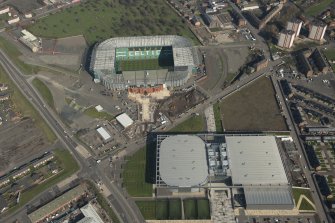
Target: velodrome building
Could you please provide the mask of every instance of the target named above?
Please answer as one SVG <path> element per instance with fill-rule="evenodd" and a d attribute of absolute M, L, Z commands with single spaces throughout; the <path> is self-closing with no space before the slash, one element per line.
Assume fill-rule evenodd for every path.
<path fill-rule="evenodd" d="M 170 191 L 175 194 L 182 193 L 188 193 L 203 191 L 211 188 L 219 182 L 231 182 L 224 185 L 223 188 L 229 188 L 242 190 L 246 209 L 253 210 L 293 210 L 294 204 L 291 186 L 288 181 L 275 136 L 255 135 L 226 135 L 218 134 L 214 135 L 198 134 L 196 135 L 157 135 L 157 142 L 156 165 L 156 191 Z"/>
<path fill-rule="evenodd" d="M 121 37 L 108 39 L 96 45 L 93 50 L 91 57 L 90 70 L 94 77 L 96 82 L 101 82 L 108 88 L 114 90 L 119 90 L 126 89 L 130 87 L 151 87 L 164 84 L 169 87 L 175 87 L 184 84 L 189 78 L 194 68 L 194 50 L 190 41 L 184 37 L 172 35 L 164 36 L 149 36 L 127 37 Z"/>

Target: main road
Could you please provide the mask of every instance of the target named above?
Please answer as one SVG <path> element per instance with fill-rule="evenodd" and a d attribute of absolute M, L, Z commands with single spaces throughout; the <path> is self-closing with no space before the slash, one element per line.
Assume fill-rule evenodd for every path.
<path fill-rule="evenodd" d="M 0 50 L 0 63 L 4 69 L 23 94 L 31 103 L 55 133 L 64 146 L 64 147 L 68 149 L 78 162 L 81 168 L 78 174 L 80 177 L 91 179 L 92 176 L 101 175 L 101 182 L 111 191 L 113 199 L 108 201 L 113 205 L 113 207 L 121 218 L 122 221 L 131 223 L 136 222 L 144 222 L 144 219 L 138 209 L 132 202 L 124 197 L 120 188 L 112 183 L 105 175 L 98 166 L 89 166 L 88 162 L 76 151 L 76 148 L 79 144 L 75 138 L 71 137 L 67 134 L 67 128 L 62 123 L 58 116 L 47 106 L 45 106 L 44 102 L 27 81 L 21 72 L 2 50 Z M 12 215 L 7 217 L 7 220 L 14 215 L 13 213 Z"/>

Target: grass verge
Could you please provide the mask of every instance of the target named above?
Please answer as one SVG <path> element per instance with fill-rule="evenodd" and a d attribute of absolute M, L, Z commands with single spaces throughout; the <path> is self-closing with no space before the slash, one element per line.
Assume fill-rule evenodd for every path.
<path fill-rule="evenodd" d="M 295 202 L 296 205 L 298 205 L 298 201 L 299 201 L 301 195 L 302 195 L 306 196 L 308 200 L 310 200 L 313 204 L 314 202 L 314 201 L 311 195 L 311 192 L 309 188 L 292 188 L 293 195 Z M 315 210 L 313 206 L 304 198 L 303 197 L 300 206 L 297 208 L 302 211 L 304 210 L 311 211 Z"/>
<path fill-rule="evenodd" d="M 95 109 L 96 108 L 92 106 L 92 107 L 87 108 L 84 112 L 84 114 L 89 116 L 93 118 L 102 119 L 106 120 L 111 121 L 114 119 L 114 116 L 109 113 L 104 111 L 99 112 Z"/>
<path fill-rule="evenodd" d="M 311 194 L 311 192 L 309 188 L 292 188 L 293 195 L 296 202 L 297 203 L 301 195 L 305 195 L 306 197 L 312 201 L 313 201 Z"/>
<path fill-rule="evenodd" d="M 304 198 L 303 198 L 299 207 L 299 210 L 302 211 L 315 211 L 314 207 Z"/>
<path fill-rule="evenodd" d="M 55 109 L 54 100 L 51 92 L 44 82 L 43 82 L 39 79 L 38 78 L 34 78 L 32 82 L 33 85 L 38 91 L 44 100 L 51 108 Z"/>
<path fill-rule="evenodd" d="M 14 45 L 4 38 L 2 37 L 0 37 L 0 47 L 11 59 L 15 64 L 21 71 L 24 74 L 34 74 L 39 72 L 40 70 L 41 72 L 41 67 L 35 65 L 31 65 L 23 62 L 19 57 L 22 55 L 20 51 Z"/>
<path fill-rule="evenodd" d="M 216 132 L 221 133 L 223 132 L 223 128 L 221 120 L 221 116 L 220 105 L 221 104 L 217 103 L 213 105 L 214 116 L 215 118 Z"/>
<path fill-rule="evenodd" d="M 34 198 L 36 196 L 50 187 L 55 185 L 73 174 L 79 169 L 79 166 L 75 160 L 74 160 L 69 151 L 62 149 L 58 149 L 54 150 L 55 157 L 60 161 L 60 163 L 61 167 L 62 165 L 63 170 L 58 174 L 50 178 L 44 182 L 27 190 L 27 191 L 22 192 L 19 203 L 11 209 L 10 208 L 6 214 L 11 213 L 23 206 L 28 202 Z"/>
<path fill-rule="evenodd" d="M 11 97 L 13 104 L 14 102 L 15 110 L 23 114 L 23 116 L 29 117 L 33 119 L 36 126 L 42 130 L 46 137 L 50 142 L 54 142 L 57 138 L 53 132 L 33 106 L 23 95 L 9 77 L 6 73 L 2 67 L 0 67 L 0 82 L 2 83 L 6 83 L 12 91 Z"/>
<path fill-rule="evenodd" d="M 182 132 L 204 132 L 206 129 L 206 125 L 204 115 L 200 114 L 201 115 L 195 115 L 186 120 L 170 130 L 168 131 L 171 132 L 177 132 L 175 133 Z"/>
<path fill-rule="evenodd" d="M 123 185 L 126 189 L 129 195 L 135 197 L 148 197 L 152 196 L 152 184 L 146 182 L 146 165 L 147 160 L 146 147 L 145 147 L 139 150 L 134 154 L 130 157 L 128 159 L 126 164 L 125 165 L 124 170 L 122 174 L 123 180 Z"/>
<path fill-rule="evenodd" d="M 34 35 L 50 38 L 58 38 L 79 35 L 83 34 L 89 45 L 111 37 L 134 36 L 141 36 L 175 34 L 187 37 L 197 43 L 199 42 L 185 23 L 184 19 L 180 18 L 176 13 L 165 1 L 153 0 L 138 0 L 134 1 L 122 0 L 118 1 L 112 0 L 107 0 L 103 1 L 86 1 L 70 8 L 64 9 L 59 12 L 44 18 L 39 19 L 37 22 L 28 28 Z"/>

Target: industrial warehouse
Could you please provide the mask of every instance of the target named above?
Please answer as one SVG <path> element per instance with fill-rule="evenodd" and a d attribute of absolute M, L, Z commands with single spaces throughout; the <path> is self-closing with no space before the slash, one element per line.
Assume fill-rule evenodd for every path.
<path fill-rule="evenodd" d="M 112 38 L 104 41 L 96 45 L 93 50 L 91 59 L 90 70 L 94 76 L 96 82 L 100 82 L 109 89 L 116 90 L 126 89 L 130 87 L 152 87 L 163 84 L 168 87 L 175 87 L 184 84 L 190 76 L 194 67 L 194 54 L 191 42 L 187 39 L 183 37 L 171 35 L 165 36 L 144 36 L 134 37 Z"/>
<path fill-rule="evenodd" d="M 156 193 L 158 197 L 171 196 L 178 196 L 179 194 L 193 196 L 203 193 L 204 195 L 210 191 L 223 190 L 231 189 L 231 197 L 243 197 L 244 202 L 243 207 L 247 210 L 259 210 L 271 211 L 275 210 L 292 211 L 295 207 L 292 194 L 292 189 L 287 177 L 277 143 L 278 139 L 274 136 L 256 135 L 246 135 L 198 134 L 196 135 L 157 135 L 157 142 L 156 165 Z"/>

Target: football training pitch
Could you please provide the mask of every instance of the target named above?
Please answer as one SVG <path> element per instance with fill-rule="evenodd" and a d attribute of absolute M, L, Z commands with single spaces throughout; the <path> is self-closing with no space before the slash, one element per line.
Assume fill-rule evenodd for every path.
<path fill-rule="evenodd" d="M 158 200 L 142 201 L 136 201 L 136 203 L 145 219 L 155 219 L 159 220 L 174 219 L 181 219 L 181 201 L 178 199 L 156 199 Z"/>
<path fill-rule="evenodd" d="M 177 199 L 154 199 L 156 200 L 139 201 L 135 201 L 140 210 L 143 216 L 146 220 L 150 220 L 154 219 L 161 220 L 182 220 L 182 209 L 181 200 Z M 192 199 L 187 199 L 183 200 L 185 220 L 196 219 L 210 219 L 210 215 L 209 200 L 204 198 L 194 198 Z"/>
<path fill-rule="evenodd" d="M 190 38 L 194 43 L 198 43 L 196 38 L 183 21 L 167 4 L 165 1 L 151 0 L 142 0 L 130 1 L 122 0 L 118 1 L 112 0 L 97 1 L 89 0 L 69 8 L 63 9 L 59 12 L 40 19 L 34 24 L 27 28 L 35 35 L 48 38 L 58 38 L 79 35 L 83 34 L 89 45 L 112 37 L 133 36 L 161 35 L 174 34 Z"/>

